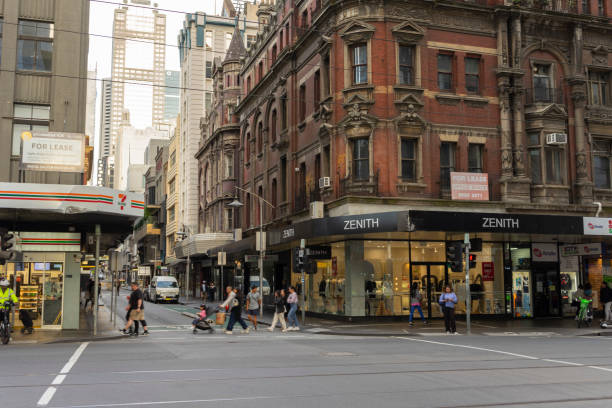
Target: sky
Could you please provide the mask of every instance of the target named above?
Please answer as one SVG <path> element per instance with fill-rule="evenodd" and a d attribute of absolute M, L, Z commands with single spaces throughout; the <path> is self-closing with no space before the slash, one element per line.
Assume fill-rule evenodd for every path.
<path fill-rule="evenodd" d="M 89 47 L 89 57 L 88 64 L 89 70 L 97 69 L 97 79 L 110 77 L 111 71 L 112 49 L 112 37 L 114 10 L 124 4 L 121 0 L 92 0 L 90 4 Z M 152 3 L 157 3 L 161 13 L 166 15 L 166 64 L 166 70 L 180 70 L 177 37 L 185 18 L 185 13 L 192 13 L 196 11 L 201 11 L 209 14 L 220 13 L 223 0 L 153 0 Z M 99 128 L 100 122 L 100 104 L 101 82 L 97 80 L 96 117 L 96 131 L 94 145 L 94 164 L 98 159 Z M 93 168 L 92 180 L 95 185 L 97 169 L 97 163 Z M 139 13 L 147 13 L 150 11 L 141 9 Z"/>

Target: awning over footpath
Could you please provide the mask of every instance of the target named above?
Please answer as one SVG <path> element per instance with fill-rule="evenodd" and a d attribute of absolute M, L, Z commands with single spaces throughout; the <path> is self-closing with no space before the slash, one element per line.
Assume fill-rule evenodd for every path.
<path fill-rule="evenodd" d="M 225 245 L 233 242 L 234 237 L 232 233 L 205 233 L 201 234 L 196 234 L 188 237 L 176 244 L 175 251 L 177 258 L 196 257 L 208 256 L 208 251 L 213 248 Z"/>

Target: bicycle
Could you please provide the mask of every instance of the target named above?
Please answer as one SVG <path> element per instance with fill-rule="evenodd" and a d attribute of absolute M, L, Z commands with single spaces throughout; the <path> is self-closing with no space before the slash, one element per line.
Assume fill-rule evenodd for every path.
<path fill-rule="evenodd" d="M 10 317 L 11 307 L 13 306 L 13 302 L 9 301 L 5 301 L 3 305 L 5 307 L 2 311 L 3 318 L 0 322 L 0 340 L 3 345 L 9 344 L 11 332 Z"/>
<path fill-rule="evenodd" d="M 586 327 L 590 327 L 592 323 L 593 317 L 592 312 L 590 309 L 590 305 L 593 300 L 591 299 L 585 299 L 581 298 L 580 303 L 577 322 L 578 328 L 581 328 L 583 324 Z"/>

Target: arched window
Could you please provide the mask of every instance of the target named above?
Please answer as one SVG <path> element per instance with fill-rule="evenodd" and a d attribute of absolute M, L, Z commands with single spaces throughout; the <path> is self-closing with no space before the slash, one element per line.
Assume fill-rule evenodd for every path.
<path fill-rule="evenodd" d="M 271 115 L 270 126 L 270 139 L 272 143 L 276 142 L 277 122 L 277 114 L 276 110 L 273 110 Z"/>
<path fill-rule="evenodd" d="M 245 154 L 245 163 L 248 163 L 250 160 L 250 152 L 251 136 L 249 132 L 247 132 L 245 139 L 245 144 L 244 148 Z"/>
<path fill-rule="evenodd" d="M 257 152 L 258 154 L 262 153 L 263 147 L 263 123 L 259 122 L 257 130 L 257 140 L 256 138 L 257 146 Z"/>

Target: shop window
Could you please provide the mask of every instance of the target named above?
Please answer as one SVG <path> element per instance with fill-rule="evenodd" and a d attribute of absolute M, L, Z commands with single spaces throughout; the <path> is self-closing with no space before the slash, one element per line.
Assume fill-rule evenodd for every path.
<path fill-rule="evenodd" d="M 52 72 L 52 67 L 54 24 L 52 23 L 40 22 L 24 20 L 19 20 L 18 24 L 17 69 L 44 72 Z"/>
<path fill-rule="evenodd" d="M 484 146 L 481 144 L 469 144 L 468 151 L 468 172 L 477 173 L 483 173 L 483 154 Z"/>
<path fill-rule="evenodd" d="M 399 47 L 399 83 L 406 85 L 414 85 L 415 46 L 401 45 Z"/>
<path fill-rule="evenodd" d="M 565 152 L 563 148 L 555 145 L 545 145 L 542 139 L 544 136 L 537 132 L 528 133 L 528 143 L 529 161 L 532 183 L 535 184 L 541 184 L 543 183 L 557 185 L 564 184 Z"/>
<path fill-rule="evenodd" d="M 609 105 L 610 79 L 610 72 L 594 71 L 589 71 L 589 101 L 591 105 L 599 105 L 604 106 Z"/>
<path fill-rule="evenodd" d="M 300 122 L 304 122 L 306 118 L 306 85 L 302 84 L 299 89 L 299 120 Z"/>
<path fill-rule="evenodd" d="M 355 180 L 369 180 L 369 142 L 368 138 L 361 138 L 353 140 L 353 175 Z"/>
<path fill-rule="evenodd" d="M 441 179 L 440 181 L 441 189 L 446 190 L 450 190 L 450 173 L 455 171 L 456 149 L 456 143 L 452 142 L 442 142 L 440 148 L 440 175 Z"/>
<path fill-rule="evenodd" d="M 206 65 L 205 72 L 206 78 L 212 78 L 212 62 L 210 61 L 206 61 Z"/>
<path fill-rule="evenodd" d="M 551 64 L 534 64 L 533 85 L 533 90 L 534 102 L 544 102 L 548 103 L 552 102 L 553 90 L 551 85 L 552 81 L 551 74 Z"/>
<path fill-rule="evenodd" d="M 14 104 L 14 114 L 12 144 L 11 154 L 17 156 L 21 154 L 21 150 L 22 132 L 45 132 L 49 130 L 50 110 L 50 106 L 45 105 Z"/>
<path fill-rule="evenodd" d="M 480 65 L 481 61 L 479 57 L 466 57 L 464 61 L 465 63 L 465 73 L 466 91 L 469 93 L 478 94 L 480 91 Z"/>
<path fill-rule="evenodd" d="M 593 173 L 595 188 L 608 189 L 612 188 L 611 181 L 611 166 L 610 166 L 612 155 L 612 140 L 602 139 L 593 139 Z"/>
<path fill-rule="evenodd" d="M 401 143 L 401 176 L 404 181 L 416 181 L 416 155 L 417 139 L 412 139 L 402 138 Z"/>
<path fill-rule="evenodd" d="M 453 91 L 453 71 L 452 67 L 453 55 L 451 54 L 438 54 L 437 58 L 438 82 L 438 86 L 439 90 L 444 91 Z"/>
<path fill-rule="evenodd" d="M 368 62 L 367 59 L 367 46 L 364 42 L 359 44 L 355 44 L 350 47 L 351 54 L 352 76 L 352 85 L 364 84 L 368 82 L 367 75 Z"/>

